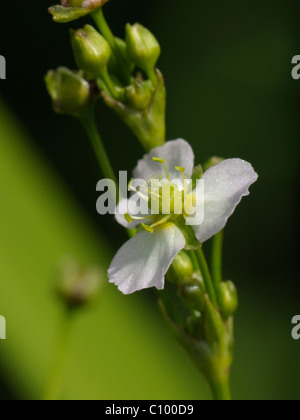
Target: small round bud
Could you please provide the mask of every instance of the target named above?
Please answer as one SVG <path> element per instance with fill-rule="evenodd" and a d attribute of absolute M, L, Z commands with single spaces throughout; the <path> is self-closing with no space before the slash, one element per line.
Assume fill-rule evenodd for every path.
<path fill-rule="evenodd" d="M 203 312 L 205 308 L 205 300 L 203 287 L 201 278 L 195 275 L 181 280 L 180 280 L 178 284 L 178 291 L 179 295 L 186 307 L 192 310 L 196 311 Z"/>
<path fill-rule="evenodd" d="M 176 257 L 173 262 L 171 267 L 172 271 L 176 277 L 177 281 L 180 279 L 184 279 L 188 277 L 193 275 L 194 271 L 194 266 L 192 261 L 188 254 L 184 251 L 181 251 Z"/>
<path fill-rule="evenodd" d="M 200 178 L 202 177 L 204 172 L 203 169 L 202 165 L 198 164 L 200 165 L 198 165 L 193 169 L 192 178 L 194 180 L 202 179 Z"/>
<path fill-rule="evenodd" d="M 187 318 L 186 323 L 186 328 L 185 328 L 189 336 L 195 338 L 199 335 L 199 331 L 201 327 L 201 323 L 202 319 L 198 317 L 191 316 Z"/>
<path fill-rule="evenodd" d="M 109 44 L 95 28 L 90 25 L 86 25 L 84 28 L 76 31 L 71 30 L 71 42 L 77 66 L 86 73 L 88 79 L 95 79 L 107 70 L 107 65 L 111 56 L 111 50 Z"/>
<path fill-rule="evenodd" d="M 151 78 L 155 67 L 161 52 L 161 49 L 159 43 L 151 32 L 140 24 L 136 24 L 132 26 L 129 23 L 126 27 L 126 39 L 128 55 L 131 60 L 142 70 Z"/>
<path fill-rule="evenodd" d="M 49 94 L 52 99 L 55 112 L 62 114 L 66 114 L 74 116 L 79 116 L 83 110 L 89 106 L 91 102 L 90 84 L 81 77 L 80 73 L 75 73 L 64 67 L 60 67 L 55 71 L 53 70 L 49 71 L 45 78 L 46 86 Z"/>
<path fill-rule="evenodd" d="M 102 276 L 98 269 L 94 269 L 80 270 L 76 262 L 77 261 L 70 260 L 63 263 L 57 286 L 57 290 L 60 297 L 65 301 L 68 306 L 75 307 L 81 306 L 89 303 L 96 298 L 100 289 L 102 280 Z"/>
<path fill-rule="evenodd" d="M 140 83 L 136 81 L 135 83 L 129 86 L 125 89 L 125 102 L 131 107 L 137 110 L 143 110 L 147 108 L 152 98 L 152 91 L 151 87 L 147 86 L 147 82 L 141 83 L 143 82 Z"/>
<path fill-rule="evenodd" d="M 236 288 L 233 282 L 229 281 L 227 282 L 221 283 L 219 291 L 219 302 L 222 315 L 227 319 L 228 318 L 234 315 L 238 308 L 238 296 Z"/>

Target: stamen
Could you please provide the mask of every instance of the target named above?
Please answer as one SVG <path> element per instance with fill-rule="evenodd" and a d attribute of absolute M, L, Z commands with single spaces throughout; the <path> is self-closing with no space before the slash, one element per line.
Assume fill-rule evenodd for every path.
<path fill-rule="evenodd" d="M 142 228 L 146 231 L 152 234 L 153 234 L 154 230 L 152 227 L 144 224 L 141 224 Z"/>
<path fill-rule="evenodd" d="M 127 222 L 130 224 L 132 223 L 132 217 L 127 213 L 125 213 L 124 216 Z"/>
<path fill-rule="evenodd" d="M 166 162 L 164 159 L 156 157 L 154 157 L 151 159 L 155 162 L 162 163 L 160 164 L 165 164 Z"/>
<path fill-rule="evenodd" d="M 153 220 L 153 216 L 145 216 L 139 217 L 135 216 L 131 216 L 132 220 L 140 221 L 145 220 Z"/>
<path fill-rule="evenodd" d="M 184 175 L 186 170 L 185 169 L 185 168 L 177 166 L 176 168 L 175 166 L 175 170 L 181 172 L 183 180 L 184 182 L 185 180 L 185 175 Z"/>
<path fill-rule="evenodd" d="M 176 165 L 175 170 L 181 172 L 183 175 L 185 172 L 185 168 L 178 166 L 177 167 Z"/>
<path fill-rule="evenodd" d="M 128 186 L 128 191 L 134 192 L 135 193 L 143 200 L 147 202 L 149 201 L 149 197 L 148 196 L 144 194 L 139 190 L 132 186 L 134 185 L 132 185 L 134 180 L 133 178 L 129 183 Z"/>
<path fill-rule="evenodd" d="M 185 174 L 185 170 L 186 172 L 185 168 L 178 166 L 174 168 L 176 169 L 174 170 L 181 172 L 184 183 L 184 194 L 187 194 L 187 186 L 185 182 L 186 179 Z"/>
<path fill-rule="evenodd" d="M 166 165 L 166 161 L 163 159 L 157 157 L 153 157 L 152 159 L 153 161 L 161 164 L 162 165 L 166 175 L 166 179 L 167 178 L 169 182 L 171 182 L 171 178 L 167 169 Z"/>
<path fill-rule="evenodd" d="M 165 223 L 169 220 L 171 216 L 169 215 L 167 215 L 167 216 L 161 219 L 157 222 L 151 225 L 151 228 L 153 228 Z"/>

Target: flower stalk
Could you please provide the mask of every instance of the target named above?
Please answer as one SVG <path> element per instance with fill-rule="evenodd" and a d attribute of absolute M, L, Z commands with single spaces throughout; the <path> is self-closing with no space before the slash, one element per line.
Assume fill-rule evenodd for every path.
<path fill-rule="evenodd" d="M 223 279 L 222 268 L 222 256 L 223 248 L 224 232 L 222 229 L 222 231 L 215 235 L 212 240 L 212 260 L 211 264 L 212 270 L 212 278 L 214 285 L 216 291 L 218 291 L 221 283 L 222 283 Z"/>
<path fill-rule="evenodd" d="M 103 143 L 97 125 L 96 121 L 93 107 L 89 107 L 85 112 L 81 114 L 80 119 L 85 129 L 91 144 L 99 163 L 99 165 L 105 177 L 114 181 L 117 186 L 118 184 L 117 179 Z"/>
<path fill-rule="evenodd" d="M 45 401 L 54 401 L 59 399 L 63 380 L 64 369 L 67 359 L 71 335 L 74 312 L 74 310 L 69 307 L 64 308 L 64 312 L 58 327 L 59 329 L 57 335 L 56 342 L 56 346 L 53 357 L 48 378 L 46 382 L 43 398 L 41 398 Z"/>
<path fill-rule="evenodd" d="M 102 8 L 97 8 L 91 15 L 97 26 L 99 30 L 102 34 L 109 44 L 115 57 L 117 60 L 122 70 L 124 78 L 126 84 L 131 84 L 131 73 L 127 63 L 124 58 L 116 40 L 105 18 Z"/>

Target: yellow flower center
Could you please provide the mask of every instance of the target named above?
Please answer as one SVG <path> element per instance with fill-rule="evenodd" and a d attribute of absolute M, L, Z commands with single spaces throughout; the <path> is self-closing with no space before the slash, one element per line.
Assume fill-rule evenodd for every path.
<path fill-rule="evenodd" d="M 148 207 L 151 212 L 151 216 L 140 217 L 136 217 L 126 214 L 125 217 L 128 222 L 132 222 L 132 220 L 141 220 L 141 226 L 148 232 L 153 233 L 155 227 L 161 226 L 166 223 L 171 219 L 175 220 L 180 215 L 187 217 L 189 212 L 184 209 L 186 209 L 185 203 L 186 199 L 190 204 L 187 208 L 192 208 L 194 201 L 193 194 L 189 194 L 187 185 L 185 182 L 185 169 L 182 167 L 175 167 L 175 170 L 180 172 L 182 176 L 182 180 L 172 180 L 167 168 L 165 160 L 154 156 L 153 161 L 161 164 L 164 170 L 166 179 L 161 176 L 150 176 L 147 181 L 147 185 L 141 188 L 134 188 L 132 180 L 129 185 L 129 190 L 135 192 L 143 200 L 147 202 Z M 145 224 L 148 219 L 154 222 L 151 225 Z"/>

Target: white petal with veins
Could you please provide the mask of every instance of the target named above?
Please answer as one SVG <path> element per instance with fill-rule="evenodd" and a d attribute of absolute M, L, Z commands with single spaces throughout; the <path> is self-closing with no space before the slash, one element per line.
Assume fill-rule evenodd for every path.
<path fill-rule="evenodd" d="M 204 222 L 198 226 L 193 226 L 197 238 L 200 242 L 204 242 L 209 239 L 222 230 L 225 226 L 229 217 L 233 214 L 234 210 L 241 201 L 243 197 L 249 195 L 249 188 L 253 183 L 257 181 L 258 177 L 251 164 L 240 159 L 229 159 L 224 161 L 205 172 L 202 178 L 205 182 L 204 189 Z"/>
<path fill-rule="evenodd" d="M 143 157 L 143 159 L 139 161 L 137 166 L 134 171 L 134 178 L 149 180 L 147 179 L 154 176 L 159 176 L 166 178 L 165 172 L 161 164 L 152 160 L 152 158 L 159 158 L 165 160 L 167 169 L 169 173 L 171 180 L 179 179 L 182 180 L 182 174 L 174 168 L 177 167 L 183 167 L 185 170 L 185 176 L 187 179 L 191 178 L 194 166 L 194 153 L 189 143 L 182 139 L 171 141 L 169 141 L 163 146 L 154 149 Z"/>
<path fill-rule="evenodd" d="M 124 294 L 130 294 L 143 289 L 155 287 L 159 290 L 164 289 L 165 280 L 165 276 L 171 264 L 176 256 L 185 246 L 185 238 L 179 229 L 173 223 L 165 223 L 162 227 L 156 228 L 153 234 L 146 232 L 139 233 L 133 238 L 123 245 L 114 258 L 108 271 L 109 281 L 117 285 L 120 291 Z"/>

